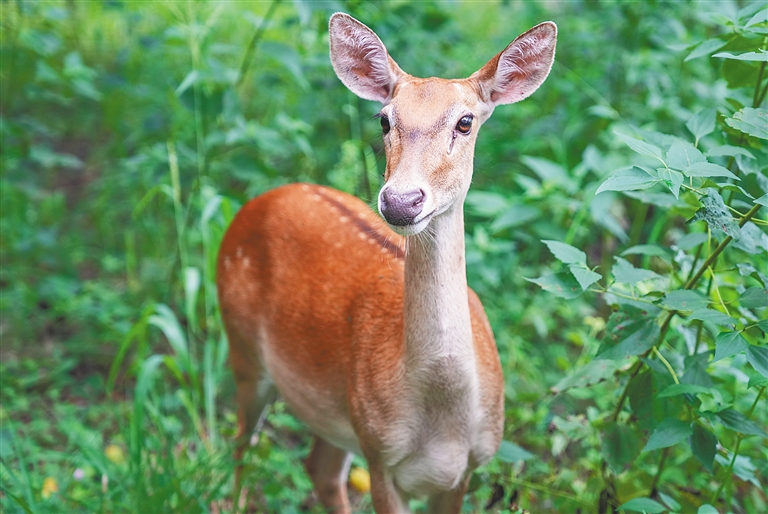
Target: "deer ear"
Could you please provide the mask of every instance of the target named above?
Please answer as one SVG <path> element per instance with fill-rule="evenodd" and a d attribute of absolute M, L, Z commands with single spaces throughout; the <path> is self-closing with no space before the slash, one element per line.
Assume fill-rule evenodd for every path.
<path fill-rule="evenodd" d="M 557 26 L 552 22 L 544 22 L 532 28 L 518 37 L 471 77 L 478 79 L 483 99 L 494 106 L 514 103 L 529 96 L 538 89 L 550 72 L 554 59 L 557 34 Z"/>
<path fill-rule="evenodd" d="M 391 99 L 395 84 L 398 78 L 404 74 L 395 62 L 388 54 L 384 45 L 375 33 L 365 25 L 345 13 L 335 13 L 330 19 L 329 26 L 331 63 L 339 79 L 348 89 L 361 98 L 387 104 Z"/>

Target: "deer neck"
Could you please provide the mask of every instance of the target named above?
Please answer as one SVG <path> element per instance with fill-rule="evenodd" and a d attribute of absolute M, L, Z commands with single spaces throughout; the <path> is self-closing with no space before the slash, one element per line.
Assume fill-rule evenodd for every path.
<path fill-rule="evenodd" d="M 405 261 L 404 320 L 406 354 L 407 358 L 406 366 L 412 367 L 413 371 L 428 369 L 448 361 L 462 362 L 462 366 L 469 365 L 474 366 L 474 356 L 466 277 L 463 202 L 457 202 L 458 205 L 432 220 L 426 233 L 409 237 Z"/>

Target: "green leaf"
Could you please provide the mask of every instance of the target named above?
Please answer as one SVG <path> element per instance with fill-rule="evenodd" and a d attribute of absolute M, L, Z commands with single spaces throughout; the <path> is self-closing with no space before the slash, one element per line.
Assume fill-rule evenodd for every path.
<path fill-rule="evenodd" d="M 620 360 L 624 358 L 641 354 L 653 346 L 657 340 L 660 332 L 659 327 L 654 318 L 649 317 L 640 319 L 630 318 L 620 323 L 611 331 L 607 335 L 601 346 L 595 359 L 601 359 Z"/>
<path fill-rule="evenodd" d="M 686 62 L 693 59 L 704 56 L 710 56 L 715 51 L 725 46 L 726 42 L 716 38 L 709 39 L 702 42 L 695 47 L 685 59 Z"/>
<path fill-rule="evenodd" d="M 678 198 L 680 189 L 684 180 L 683 174 L 673 169 L 665 168 L 658 168 L 657 170 L 659 177 L 670 190 L 675 197 Z"/>
<path fill-rule="evenodd" d="M 676 512 L 681 509 L 681 505 L 675 499 L 668 495 L 660 491 L 658 493 L 660 498 L 664 503 L 671 511 Z"/>
<path fill-rule="evenodd" d="M 670 147 L 666 154 L 666 164 L 671 168 L 679 170 L 684 170 L 694 164 L 706 162 L 706 159 L 699 149 L 687 142 L 676 140 Z M 714 118 L 712 118 L 713 124 L 712 130 L 714 128 Z"/>
<path fill-rule="evenodd" d="M 739 332 L 734 332 L 722 332 L 718 334 L 715 341 L 716 347 L 715 355 L 712 363 L 716 362 L 724 358 L 732 356 L 745 350 L 750 345 Z"/>
<path fill-rule="evenodd" d="M 572 265 L 568 268 L 579 283 L 583 291 L 586 291 L 589 286 L 602 278 L 602 275 L 589 269 L 588 268 L 576 265 Z"/>
<path fill-rule="evenodd" d="M 764 377 L 757 374 L 753 374 L 750 378 L 748 384 L 748 388 L 759 388 L 768 385 L 768 377 Z"/>
<path fill-rule="evenodd" d="M 747 356 L 747 360 L 753 367 L 756 371 L 768 379 L 768 348 L 754 345 L 750 345 L 747 349 L 746 356 Z"/>
<path fill-rule="evenodd" d="M 725 177 L 740 180 L 737 176 L 724 167 L 719 165 L 706 162 L 700 162 L 691 165 L 682 172 L 689 177 Z"/>
<path fill-rule="evenodd" d="M 197 70 L 191 70 L 176 89 L 175 92 L 176 96 L 180 96 L 190 87 L 200 80 L 202 77 L 201 73 Z"/>
<path fill-rule="evenodd" d="M 707 151 L 707 156 L 711 157 L 726 156 L 732 156 L 734 157 L 740 155 L 751 159 L 755 158 L 753 154 L 747 150 L 743 148 L 735 146 L 729 145 L 722 145 L 714 147 Z"/>
<path fill-rule="evenodd" d="M 531 206 L 519 205 L 515 205 L 511 207 L 492 222 L 489 229 L 493 233 L 495 233 L 508 228 L 512 228 L 523 225 L 536 218 L 541 214 L 540 210 Z"/>
<path fill-rule="evenodd" d="M 551 388 L 551 391 L 556 394 L 574 387 L 585 387 L 602 381 L 611 377 L 623 363 L 606 360 L 593 360 L 584 366 L 574 371 L 574 372 L 560 380 L 556 385 Z"/>
<path fill-rule="evenodd" d="M 512 463 L 528 460 L 536 457 L 536 456 L 515 444 L 509 441 L 503 440 L 500 445 L 496 455 L 497 458 L 503 462 Z"/>
<path fill-rule="evenodd" d="M 650 514 L 660 514 L 667 510 L 665 506 L 649 498 L 635 498 L 619 506 L 619 510 L 625 510 L 635 512 L 642 512 Z"/>
<path fill-rule="evenodd" d="M 509 208 L 509 203 L 506 197 L 496 193 L 481 191 L 470 191 L 467 196 L 465 201 L 471 211 L 476 214 L 483 217 L 491 217 L 499 214 Z"/>
<path fill-rule="evenodd" d="M 700 309 L 706 308 L 710 301 L 699 292 L 691 290 L 675 290 L 665 295 L 660 304 L 668 308 L 679 311 L 694 311 Z"/>
<path fill-rule="evenodd" d="M 611 422 L 605 429 L 602 434 L 602 442 L 601 451 L 610 467 L 617 473 L 624 472 L 640 453 L 640 440 L 636 432 L 627 425 L 615 422 Z"/>
<path fill-rule="evenodd" d="M 650 174 L 643 169 L 637 166 L 621 169 L 602 183 L 594 194 L 598 194 L 605 191 L 629 191 L 645 189 L 649 188 L 661 181 L 659 178 Z"/>
<path fill-rule="evenodd" d="M 744 28 L 748 28 L 754 25 L 768 23 L 768 8 L 758 11 L 744 26 Z"/>
<path fill-rule="evenodd" d="M 542 240 L 542 242 L 546 244 L 552 254 L 560 261 L 566 264 L 580 264 L 586 266 L 586 254 L 582 251 L 568 244 L 551 240 Z"/>
<path fill-rule="evenodd" d="M 716 508 L 709 504 L 705 504 L 701 506 L 700 506 L 697 512 L 697 514 L 719 514 L 719 512 Z"/>
<path fill-rule="evenodd" d="M 727 428 L 743 434 L 764 437 L 768 437 L 768 434 L 758 425 L 754 422 L 750 420 L 742 413 L 732 409 L 726 409 L 717 413 L 717 416 L 722 424 Z"/>
<path fill-rule="evenodd" d="M 656 146 L 622 133 L 614 132 L 618 137 L 634 151 L 643 155 L 654 157 L 663 162 L 662 151 L 659 147 Z"/>
<path fill-rule="evenodd" d="M 660 275 L 650 270 L 639 268 L 635 268 L 631 263 L 620 257 L 614 257 L 616 263 L 612 269 L 612 273 L 616 281 L 621 283 L 632 284 L 645 280 L 656 278 L 662 278 Z"/>
<path fill-rule="evenodd" d="M 768 206 L 768 194 L 764 194 L 764 195 L 754 200 L 754 203 L 759 204 L 764 206 Z"/>
<path fill-rule="evenodd" d="M 702 206 L 691 219 L 686 222 L 688 224 L 704 219 L 711 228 L 720 230 L 724 232 L 735 240 L 741 239 L 741 230 L 737 222 L 732 218 L 721 197 L 717 191 L 712 188 L 708 188 L 708 194 L 700 198 L 700 202 Z"/>
<path fill-rule="evenodd" d="M 749 308 L 760 308 L 768 306 L 768 289 L 757 287 L 750 287 L 739 297 L 739 303 L 742 307 Z"/>
<path fill-rule="evenodd" d="M 567 172 L 563 167 L 556 163 L 543 158 L 528 156 L 521 156 L 520 159 L 524 164 L 536 173 L 542 182 L 548 181 L 563 186 L 568 192 L 574 192 L 577 186 L 569 176 Z"/>
<path fill-rule="evenodd" d="M 764 109 L 758 109 L 746 107 L 735 113 L 732 118 L 726 118 L 726 123 L 733 128 L 752 136 L 764 139 L 768 139 L 768 111 Z M 768 57 L 768 54 L 762 54 Z"/>
<path fill-rule="evenodd" d="M 706 233 L 689 233 L 682 237 L 675 243 L 678 248 L 682 250 L 687 251 L 692 249 L 702 244 L 708 240 L 708 237 Z"/>
<path fill-rule="evenodd" d="M 619 255 L 623 256 L 639 254 L 642 255 L 657 256 L 669 262 L 671 259 L 669 252 L 664 248 L 658 245 L 652 244 L 642 244 L 640 245 L 636 245 L 626 249 Z"/>
<path fill-rule="evenodd" d="M 651 435 L 642 452 L 646 452 L 658 449 L 672 446 L 688 438 L 693 432 L 690 422 L 686 422 L 673 418 L 667 418 L 660 423 Z"/>
<path fill-rule="evenodd" d="M 713 323 L 717 325 L 724 326 L 728 325 L 732 326 L 738 321 L 733 318 L 717 310 L 706 308 L 696 310 L 686 319 L 691 320 L 699 320 Z"/>
<path fill-rule="evenodd" d="M 715 54 L 711 57 L 720 58 L 732 59 L 744 61 L 749 61 L 768 62 L 768 53 L 759 52 L 748 52 L 736 55 L 732 54 L 728 52 L 722 52 Z"/>
<path fill-rule="evenodd" d="M 689 394 L 710 393 L 710 388 L 699 385 L 689 384 L 684 384 L 673 384 L 663 389 L 657 396 L 657 398 L 664 398 L 676 396 L 684 394 Z"/>
<path fill-rule="evenodd" d="M 686 126 L 693 135 L 697 141 L 714 131 L 715 127 L 715 121 L 717 112 L 716 108 L 701 109 L 693 115 L 686 123 Z M 719 40 L 713 40 L 719 43 L 723 43 Z"/>
<path fill-rule="evenodd" d="M 570 299 L 576 298 L 582 294 L 583 290 L 580 285 L 570 273 L 559 273 L 547 275 L 533 279 L 524 277 L 525 280 L 536 284 L 546 291 L 550 292 L 561 298 Z"/>
<path fill-rule="evenodd" d="M 717 438 L 708 430 L 698 424 L 694 423 L 693 430 L 690 440 L 690 446 L 694 455 L 710 473 L 713 471 L 713 464 L 716 452 Z"/>

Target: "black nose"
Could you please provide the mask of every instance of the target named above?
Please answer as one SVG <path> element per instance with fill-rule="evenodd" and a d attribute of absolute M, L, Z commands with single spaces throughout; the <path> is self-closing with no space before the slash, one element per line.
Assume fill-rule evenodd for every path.
<path fill-rule="evenodd" d="M 426 196 L 424 191 L 421 189 L 400 194 L 396 193 L 389 189 L 384 189 L 381 194 L 381 213 L 389 224 L 396 226 L 405 226 L 412 225 L 416 217 L 422 212 Z"/>

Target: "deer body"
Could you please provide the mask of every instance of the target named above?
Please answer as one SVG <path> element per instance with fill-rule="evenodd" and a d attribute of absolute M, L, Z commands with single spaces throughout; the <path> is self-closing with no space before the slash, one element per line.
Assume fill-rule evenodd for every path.
<path fill-rule="evenodd" d="M 408 512 L 408 497 L 428 495 L 431 512 L 458 512 L 471 471 L 491 458 L 499 446 L 503 429 L 503 377 L 492 332 L 478 297 L 466 285 L 463 203 L 471 178 L 476 130 L 498 103 L 510 103 L 531 94 L 546 77 L 554 55 L 554 24 L 542 24 L 520 37 L 473 76 L 464 80 L 420 79 L 404 74 L 372 31 L 347 15 L 337 14 L 331 18 L 331 58 L 338 76 L 356 95 L 385 104 L 381 112 L 387 158 L 386 183 L 379 196 L 379 209 L 386 223 L 355 197 L 321 186 L 302 184 L 283 186 L 251 201 L 236 215 L 222 243 L 218 263 L 218 287 L 222 314 L 230 344 L 230 361 L 236 378 L 239 428 L 237 459 L 276 391 L 318 438 L 306 465 L 320 500 L 332 512 L 350 512 L 345 486 L 352 451 L 366 457 L 371 475 L 373 504 L 377 513 Z M 511 65 L 503 68 L 511 47 Z"/>

